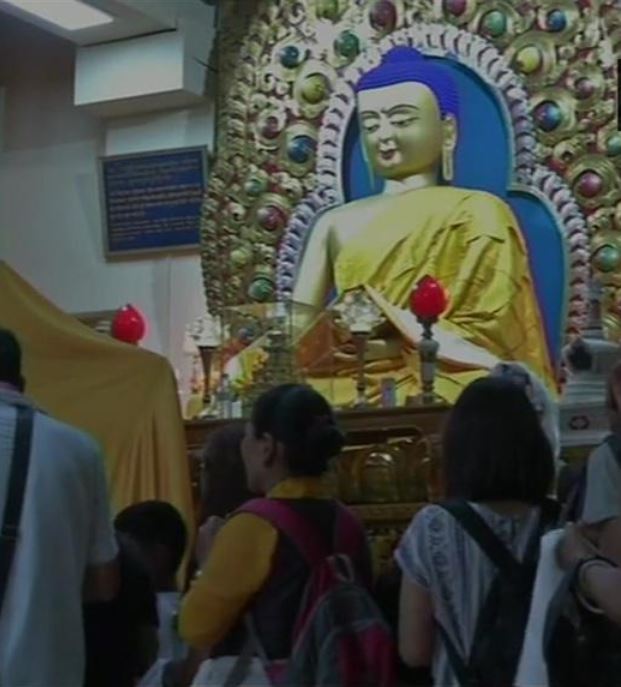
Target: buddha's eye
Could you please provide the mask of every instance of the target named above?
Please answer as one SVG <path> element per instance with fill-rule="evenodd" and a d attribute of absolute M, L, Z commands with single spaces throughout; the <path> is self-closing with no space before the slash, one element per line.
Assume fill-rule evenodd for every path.
<path fill-rule="evenodd" d="M 379 128 L 379 122 L 375 121 L 370 121 L 368 122 L 363 122 L 363 128 L 366 133 L 372 133 L 376 132 Z"/>
<path fill-rule="evenodd" d="M 405 128 L 409 126 L 419 119 L 415 116 L 411 115 L 409 116 L 396 116 L 391 118 L 390 123 L 394 126 L 398 128 Z"/>

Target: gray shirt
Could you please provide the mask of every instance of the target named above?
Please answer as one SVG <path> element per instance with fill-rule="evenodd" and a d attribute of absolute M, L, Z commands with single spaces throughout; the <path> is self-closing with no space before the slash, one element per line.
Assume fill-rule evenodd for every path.
<path fill-rule="evenodd" d="M 621 515 L 621 469 L 608 443 L 604 442 L 592 452 L 589 458 L 587 469 L 587 481 L 584 507 L 582 518 L 587 524 L 595 524 L 617 517 Z"/>
<path fill-rule="evenodd" d="M 82 587 L 87 566 L 106 563 L 115 558 L 117 551 L 111 523 L 103 457 L 99 448 L 87 435 L 40 412 L 35 412 L 31 456 L 18 541 L 0 619 L 0 684 L 13 687 L 82 687 L 84 672 L 84 636 L 82 622 Z M 33 405 L 22 395 L 0 390 L 0 513 L 4 510 L 18 405 Z"/>

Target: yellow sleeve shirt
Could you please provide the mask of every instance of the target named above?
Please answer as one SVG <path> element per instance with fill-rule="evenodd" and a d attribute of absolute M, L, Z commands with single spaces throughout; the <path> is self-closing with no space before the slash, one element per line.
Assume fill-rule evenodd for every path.
<path fill-rule="evenodd" d="M 241 513 L 234 516 L 225 524 L 216 537 L 212 549 L 200 575 L 193 584 L 182 604 L 179 620 L 180 635 L 191 647 L 202 650 L 213 647 L 222 641 L 240 618 L 253 598 L 265 583 L 271 573 L 272 561 L 278 542 L 278 531 L 265 520 L 249 513 Z M 268 496 L 274 498 L 324 498 L 326 493 L 321 479 L 288 479 L 273 489 Z"/>
<path fill-rule="evenodd" d="M 205 566 L 183 601 L 179 621 L 180 635 L 186 643 L 197 649 L 212 647 L 222 641 L 243 613 L 250 600 L 262 587 L 270 572 L 278 538 L 277 531 L 266 521 L 254 515 L 241 513 L 226 523 L 216 537 Z"/>

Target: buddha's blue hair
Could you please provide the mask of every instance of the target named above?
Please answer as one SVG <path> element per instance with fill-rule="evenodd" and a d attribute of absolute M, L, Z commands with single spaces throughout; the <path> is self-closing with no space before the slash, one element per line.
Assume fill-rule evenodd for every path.
<path fill-rule="evenodd" d="M 459 112 L 459 99 L 456 84 L 448 70 L 440 64 L 425 57 L 416 49 L 404 46 L 393 48 L 384 55 L 380 65 L 364 74 L 356 84 L 355 91 L 359 92 L 407 82 L 421 83 L 427 86 L 434 94 L 438 102 L 442 117 L 452 115 L 457 119 Z"/>

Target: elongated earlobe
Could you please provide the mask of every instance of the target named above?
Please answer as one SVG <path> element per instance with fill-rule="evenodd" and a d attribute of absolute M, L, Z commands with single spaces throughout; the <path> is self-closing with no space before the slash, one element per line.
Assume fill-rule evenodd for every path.
<path fill-rule="evenodd" d="M 447 115 L 443 121 L 443 132 L 442 157 L 442 175 L 444 180 L 448 182 L 452 181 L 454 177 L 454 155 L 457 142 L 457 124 L 455 118 L 451 115 Z"/>

